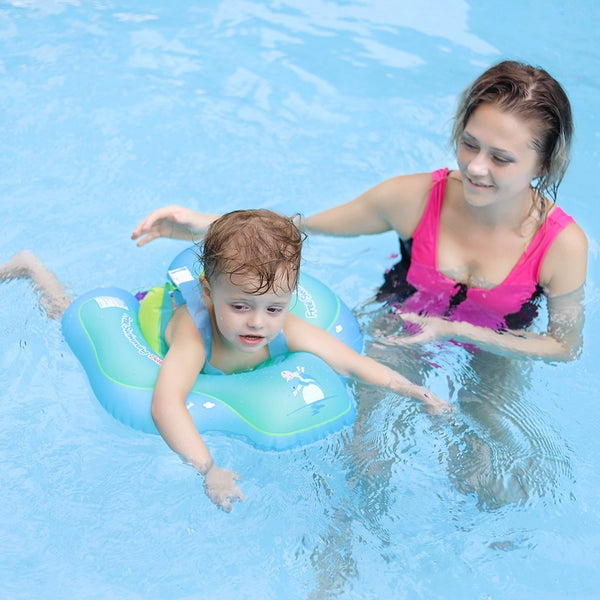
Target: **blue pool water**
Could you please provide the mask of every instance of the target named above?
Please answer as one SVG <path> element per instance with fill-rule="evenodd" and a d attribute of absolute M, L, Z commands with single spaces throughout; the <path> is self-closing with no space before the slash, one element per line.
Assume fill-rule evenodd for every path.
<path fill-rule="evenodd" d="M 94 398 L 83 371 L 62 338 L 58 322 L 47 322 L 26 282 L 0 285 L 0 598 L 238 599 L 530 599 L 595 599 L 600 588 L 600 399 L 597 361 L 600 306 L 598 255 L 600 211 L 594 182 L 599 165 L 600 54 L 595 40 L 600 23 L 596 1 L 491 3 L 459 0 L 396 1 L 240 0 L 209 1 L 13 0 L 0 3 L 0 261 L 24 247 L 32 248 L 77 294 L 106 283 L 136 290 L 159 282 L 181 243 L 162 240 L 138 250 L 128 238 L 132 229 L 151 209 L 176 201 L 211 213 L 254 205 L 310 213 L 353 197 L 388 176 L 454 164 L 446 144 L 457 93 L 487 66 L 505 57 L 542 65 L 563 83 L 572 100 L 577 130 L 572 165 L 559 193 L 559 203 L 583 225 L 591 244 L 584 348 L 581 359 L 567 365 L 482 357 L 476 365 L 459 349 L 442 344 L 396 354 L 373 348 L 380 358 L 423 380 L 461 406 L 450 423 L 433 420 L 407 399 L 358 384 L 359 414 L 357 425 L 310 446 L 283 453 L 261 452 L 242 442 L 214 435 L 206 438 L 219 463 L 240 471 L 246 500 L 229 515 L 215 509 L 204 495 L 200 479 L 157 438 L 130 430 L 109 417 Z M 398 246 L 392 234 L 354 239 L 313 238 L 307 244 L 305 269 L 328 282 L 358 313 L 368 334 L 379 314 L 366 305 Z M 420 351 L 442 368 L 423 371 Z"/>

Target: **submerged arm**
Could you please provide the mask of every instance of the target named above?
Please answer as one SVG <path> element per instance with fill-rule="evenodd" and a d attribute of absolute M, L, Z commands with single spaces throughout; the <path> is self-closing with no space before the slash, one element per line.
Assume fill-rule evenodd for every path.
<path fill-rule="evenodd" d="M 235 472 L 217 467 L 194 422 L 186 406 L 186 399 L 204 363 L 206 356 L 201 338 L 186 307 L 179 307 L 169 324 L 170 347 L 163 361 L 154 390 L 152 405 L 152 416 L 159 432 L 171 449 L 180 455 L 183 461 L 192 466 L 205 477 L 206 492 L 214 503 L 229 512 L 231 508 L 231 501 L 242 500 L 244 496 L 235 483 L 240 478 Z"/>
<path fill-rule="evenodd" d="M 8 261 L 0 266 L 0 282 L 15 279 L 30 279 L 35 289 L 39 294 L 40 307 L 45 311 L 49 318 L 60 319 L 72 301 L 72 296 L 54 274 L 34 254 L 27 250 L 22 250 L 16 254 Z"/>
<path fill-rule="evenodd" d="M 566 296 L 549 299 L 550 320 L 547 332 L 541 333 L 519 330 L 508 330 L 496 331 L 466 322 L 455 322 L 439 317 L 433 317 L 409 313 L 398 313 L 404 321 L 416 324 L 422 329 L 416 335 L 392 336 L 379 340 L 382 344 L 395 346 L 419 344 L 452 339 L 460 342 L 473 344 L 482 349 L 496 354 L 508 356 L 529 356 L 548 360 L 569 361 L 577 357 L 582 345 L 582 332 L 584 320 L 583 303 L 583 288 Z M 555 309 L 557 305 L 562 305 L 560 310 Z"/>
<path fill-rule="evenodd" d="M 325 331 L 316 326 L 306 322 L 293 314 L 289 314 L 286 321 L 285 330 L 286 340 L 291 351 L 300 351 L 309 352 L 318 356 L 339 374 L 346 377 L 350 376 L 367 383 L 383 387 L 402 395 L 409 396 L 422 401 L 431 412 L 440 412 L 451 408 L 450 405 L 437 397 L 425 387 L 415 384 L 396 371 L 382 364 L 367 356 L 359 354 L 342 342 Z"/>

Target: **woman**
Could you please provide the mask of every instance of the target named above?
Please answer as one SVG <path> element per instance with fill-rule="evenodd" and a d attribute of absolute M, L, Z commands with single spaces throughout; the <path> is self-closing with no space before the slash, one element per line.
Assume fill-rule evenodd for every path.
<path fill-rule="evenodd" d="M 544 70 L 510 60 L 487 69 L 461 96 L 452 135 L 459 169 L 392 177 L 351 201 L 302 220 L 301 225 L 308 232 L 343 236 L 381 233 L 395 229 L 400 239 L 402 259 L 387 275 L 379 294 L 408 325 L 406 329 L 415 333 L 411 336 L 388 336 L 385 343 L 404 344 L 450 339 L 468 343 L 499 354 L 535 356 L 553 360 L 571 360 L 580 349 L 583 320 L 583 290 L 587 265 L 587 239 L 581 228 L 555 204 L 556 192 L 568 165 L 573 126 L 569 101 L 560 84 Z M 131 236 L 141 246 L 160 236 L 187 239 L 203 234 L 216 215 L 205 215 L 174 205 L 154 211 L 141 222 Z M 549 318 L 547 332 L 535 333 L 527 329 L 535 317 L 540 296 L 547 297 Z"/>

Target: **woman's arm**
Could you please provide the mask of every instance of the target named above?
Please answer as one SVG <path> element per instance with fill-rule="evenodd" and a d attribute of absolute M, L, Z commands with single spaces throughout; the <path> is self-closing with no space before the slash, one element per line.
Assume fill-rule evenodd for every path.
<path fill-rule="evenodd" d="M 323 233 L 342 236 L 347 236 L 382 233 L 393 229 L 404 239 L 411 238 L 423 214 L 431 188 L 432 178 L 430 172 L 420 174 L 399 176 L 387 180 L 373 187 L 351 201 L 316 214 L 310 217 L 301 219 L 300 226 L 309 233 Z"/>
<path fill-rule="evenodd" d="M 381 233 L 391 230 L 396 230 L 400 236 L 406 239 L 410 238 L 422 216 L 431 187 L 431 173 L 400 176 L 389 179 L 373 187 L 352 201 L 321 212 L 308 218 L 301 218 L 298 225 L 309 233 L 319 233 L 344 236 Z M 160 237 L 194 241 L 204 235 L 208 227 L 219 215 L 201 213 L 176 205 L 171 205 L 154 211 L 142 220 L 133 231 L 131 237 L 140 247 Z"/>
<path fill-rule="evenodd" d="M 420 327 L 420 332 L 413 335 L 389 335 L 379 340 L 379 344 L 393 346 L 405 346 L 453 339 L 459 342 L 472 344 L 482 349 L 496 354 L 513 357 L 520 356 L 527 356 L 551 360 L 567 361 L 576 358 L 581 345 L 581 332 L 583 324 L 583 311 L 581 302 L 577 302 L 577 308 L 573 307 L 568 311 L 561 311 L 561 317 L 554 317 L 568 335 L 558 335 L 557 327 L 551 327 L 552 319 L 546 333 L 538 333 L 521 330 L 509 330 L 497 331 L 462 321 L 451 321 L 445 318 L 411 313 L 396 313 L 400 318 Z M 581 298 L 582 290 L 572 294 Z"/>
<path fill-rule="evenodd" d="M 199 213 L 190 209 L 175 205 L 172 205 L 155 210 L 142 220 L 134 230 L 131 236 L 132 241 L 138 239 L 137 246 L 141 247 L 157 238 L 162 237 L 185 240 L 192 242 L 205 235 L 208 226 L 220 215 Z"/>
<path fill-rule="evenodd" d="M 206 491 L 212 501 L 228 512 L 231 510 L 231 501 L 243 500 L 243 495 L 235 483 L 240 478 L 236 473 L 216 466 L 210 453 L 196 427 L 190 414 L 185 405 L 187 397 L 204 363 L 206 356 L 202 340 L 186 307 L 180 307 L 175 313 L 169 325 L 170 331 L 170 346 L 161 366 L 154 391 L 152 405 L 152 416 L 159 432 L 170 448 L 181 456 L 183 461 L 197 469 L 205 478 Z"/>
<path fill-rule="evenodd" d="M 342 342 L 322 329 L 303 320 L 293 314 L 289 314 L 284 328 L 287 343 L 290 351 L 303 351 L 317 355 L 340 375 L 353 377 L 367 383 L 387 388 L 399 394 L 412 397 L 424 402 L 431 411 L 436 413 L 445 410 L 451 409 L 451 405 L 438 398 L 426 388 L 413 383 L 396 371 L 382 364 L 367 356 L 359 354 Z"/>

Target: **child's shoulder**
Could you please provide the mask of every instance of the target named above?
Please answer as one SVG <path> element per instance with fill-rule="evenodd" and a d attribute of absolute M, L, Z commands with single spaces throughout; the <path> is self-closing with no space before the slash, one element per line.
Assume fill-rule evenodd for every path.
<path fill-rule="evenodd" d="M 186 305 L 185 304 L 176 308 L 165 330 L 165 340 L 170 348 L 175 344 L 179 345 L 181 344 L 198 346 L 204 350 L 204 342 L 195 322 Z"/>

